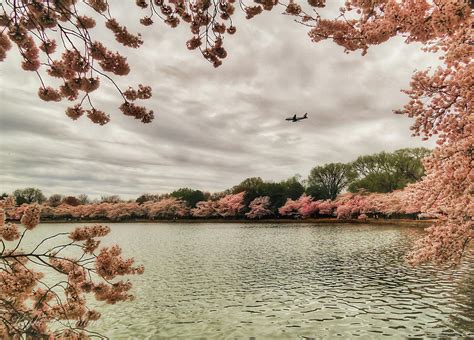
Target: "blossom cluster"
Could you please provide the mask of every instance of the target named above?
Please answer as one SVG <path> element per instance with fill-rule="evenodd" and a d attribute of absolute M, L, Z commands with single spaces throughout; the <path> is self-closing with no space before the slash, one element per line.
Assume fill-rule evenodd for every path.
<path fill-rule="evenodd" d="M 71 0 L 63 1 L 34 1 L 22 2 L 21 6 L 8 0 L 2 8 L 3 12 L 0 16 L 0 61 L 4 60 L 12 45 L 16 45 L 22 58 L 21 66 L 23 70 L 35 72 L 40 79 L 41 85 L 38 91 L 39 98 L 48 102 L 59 102 L 64 99 L 75 103 L 66 110 L 66 115 L 75 120 L 81 117 L 86 111 L 86 115 L 93 123 L 104 125 L 110 121 L 110 115 L 95 108 L 89 94 L 99 88 L 102 80 L 111 81 L 124 99 L 124 94 L 112 78 L 105 73 L 121 76 L 131 72 L 127 60 L 121 53 L 111 51 L 100 42 L 92 40 L 91 30 L 97 26 L 96 20 L 90 16 L 81 14 L 85 6 L 95 11 L 99 19 L 105 19 L 105 25 L 114 35 L 117 42 L 126 47 L 137 48 L 143 44 L 140 34 L 135 35 L 131 33 L 115 19 L 110 16 L 108 1 L 98 0 L 86 0 L 84 5 Z M 145 113 L 140 112 L 141 116 L 137 117 L 138 113 L 131 114 L 146 124 L 154 119 L 152 111 L 143 109 Z M 47 85 L 44 79 L 45 74 L 55 83 L 61 83 L 56 86 Z M 141 95 L 140 99 L 148 99 L 152 96 L 150 89 L 145 97 Z M 84 106 L 89 103 L 90 109 Z"/>

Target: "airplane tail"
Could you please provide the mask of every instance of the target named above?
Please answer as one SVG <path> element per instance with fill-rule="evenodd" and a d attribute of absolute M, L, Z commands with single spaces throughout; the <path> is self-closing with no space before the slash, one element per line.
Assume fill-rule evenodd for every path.
<path fill-rule="evenodd" d="M 307 113 L 305 113 L 303 117 L 304 118 L 308 118 L 307 115 Z"/>

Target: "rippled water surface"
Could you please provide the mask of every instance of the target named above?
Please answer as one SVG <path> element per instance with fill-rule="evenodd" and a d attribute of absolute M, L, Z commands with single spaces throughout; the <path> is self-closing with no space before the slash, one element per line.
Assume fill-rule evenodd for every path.
<path fill-rule="evenodd" d="M 442 337 L 474 337 L 474 257 L 471 251 L 461 266 L 455 269 L 441 269 L 430 266 L 411 268 L 403 263 L 403 258 L 414 239 L 422 235 L 421 228 L 351 225 L 312 225 L 184 224 L 113 224 L 109 242 L 119 242 L 127 256 L 132 256 L 146 267 L 145 275 L 133 277 L 137 299 L 133 302 L 99 307 L 104 317 L 94 325 L 94 329 L 114 339 L 196 339 L 279 339 L 353 337 L 373 338 Z M 71 229 L 72 225 L 44 224 L 38 230 L 45 234 Z"/>

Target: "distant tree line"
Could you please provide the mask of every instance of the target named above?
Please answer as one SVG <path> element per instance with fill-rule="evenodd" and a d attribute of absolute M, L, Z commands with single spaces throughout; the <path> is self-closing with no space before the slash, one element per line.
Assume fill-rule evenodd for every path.
<path fill-rule="evenodd" d="M 166 194 L 154 194 L 146 193 L 133 200 L 124 201 L 117 195 L 103 196 L 99 199 L 91 200 L 85 193 L 77 196 L 65 196 L 58 194 L 51 195 L 48 199 L 39 189 L 34 188 L 18 189 L 13 192 L 17 205 L 36 203 L 44 204 L 51 207 L 57 207 L 63 205 L 74 206 L 103 203 L 136 203 L 140 205 L 150 202 L 159 202 L 163 200 L 172 198 L 184 203 L 188 209 L 204 208 L 202 202 L 216 202 L 222 198 L 244 192 L 243 206 L 248 207 L 263 203 L 256 198 L 265 198 L 265 207 L 268 215 L 277 216 L 280 208 L 290 200 L 297 201 L 302 195 L 309 196 L 314 200 L 335 200 L 338 195 L 345 191 L 353 192 L 388 193 L 404 188 L 407 184 L 419 181 L 424 174 L 422 159 L 431 153 L 427 148 L 409 148 L 397 150 L 391 153 L 383 152 L 358 157 L 355 161 L 348 163 L 332 163 L 316 166 L 311 170 L 307 179 L 302 180 L 300 175 L 296 175 L 280 182 L 265 181 L 259 177 L 248 178 L 231 188 L 219 193 L 211 193 L 189 188 L 182 188 Z M 5 192 L 1 197 L 7 197 Z"/>

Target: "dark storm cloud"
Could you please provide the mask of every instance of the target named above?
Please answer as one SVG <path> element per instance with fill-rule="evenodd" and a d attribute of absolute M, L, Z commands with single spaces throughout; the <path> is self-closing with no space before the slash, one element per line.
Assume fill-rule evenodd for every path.
<path fill-rule="evenodd" d="M 6 61 L 0 64 L 0 75 L 2 80 L 0 126 L 0 190 L 10 192 L 19 187 L 33 186 L 41 188 L 47 194 L 59 193 L 99 195 L 112 193 L 131 198 L 145 192 L 165 192 L 185 186 L 214 191 L 226 189 L 247 177 L 259 176 L 271 180 L 280 180 L 298 173 L 305 177 L 313 166 L 330 162 L 347 162 L 362 154 L 415 146 L 433 146 L 410 137 L 409 118 L 392 114 L 392 110 L 402 107 L 407 99 L 399 90 L 408 87 L 412 71 L 437 63 L 435 58 L 420 51 L 418 46 L 408 46 L 400 39 L 372 48 L 364 58 L 357 53 L 344 54 L 342 48 L 329 42 L 311 43 L 307 35 L 307 29 L 276 13 L 267 13 L 250 21 L 242 21 L 235 36 L 226 37 L 225 44 L 230 54 L 219 69 L 214 69 L 195 51 L 187 51 L 185 42 L 190 36 L 186 27 L 170 29 L 159 23 L 150 29 L 144 29 L 124 10 L 115 7 L 113 12 L 130 24 L 130 30 L 143 32 L 145 43 L 139 50 L 125 51 L 132 66 L 130 75 L 116 82 L 123 88 L 143 83 L 152 85 L 154 95 L 147 105 L 155 111 L 156 121 L 147 125 L 121 115 L 117 110 L 120 100 L 111 84 L 104 84 L 98 92 L 92 94 L 96 106 L 112 114 L 112 122 L 102 127 L 93 125 L 85 117 L 73 123 L 63 112 L 67 104 L 45 103 L 35 96 L 39 85 L 34 75 L 20 71 L 18 54 L 12 51 Z M 286 116 L 308 112 L 311 119 L 294 125 L 283 120 Z M 104 30 L 96 29 L 96 37 L 112 37 Z"/>

